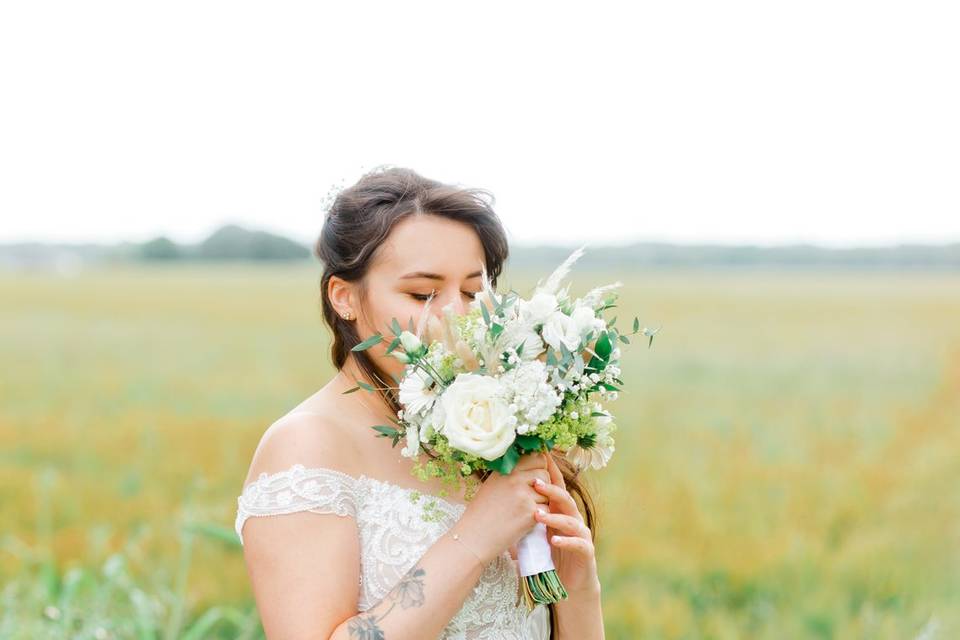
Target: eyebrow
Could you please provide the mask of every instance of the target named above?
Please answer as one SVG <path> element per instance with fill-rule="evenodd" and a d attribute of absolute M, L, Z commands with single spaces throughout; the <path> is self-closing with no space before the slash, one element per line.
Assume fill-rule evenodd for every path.
<path fill-rule="evenodd" d="M 422 271 L 416 271 L 403 275 L 398 279 L 404 279 L 423 278 L 443 281 L 445 279 L 443 275 Z M 479 271 L 475 271 L 467 276 L 468 279 L 481 276 L 483 272 Z"/>

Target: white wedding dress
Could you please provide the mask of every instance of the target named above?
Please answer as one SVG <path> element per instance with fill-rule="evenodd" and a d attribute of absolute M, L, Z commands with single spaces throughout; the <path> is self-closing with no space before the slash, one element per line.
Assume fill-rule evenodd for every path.
<path fill-rule="evenodd" d="M 272 516 L 302 511 L 333 514 L 356 519 L 360 541 L 360 594 L 357 610 L 364 612 L 379 603 L 437 539 L 461 517 L 467 507 L 421 491 L 417 502 L 414 490 L 363 475 L 356 477 L 332 469 L 294 464 L 288 469 L 271 474 L 261 473 L 257 479 L 244 487 L 238 501 L 235 529 L 243 544 L 242 525 L 250 516 Z M 458 612 L 445 627 L 437 640 L 548 640 L 550 633 L 549 611 L 547 605 L 537 605 L 530 613 L 519 599 L 519 575 L 516 563 L 507 550 L 486 565 L 477 583 Z M 424 503 L 435 502 L 436 520 L 423 520 Z"/>

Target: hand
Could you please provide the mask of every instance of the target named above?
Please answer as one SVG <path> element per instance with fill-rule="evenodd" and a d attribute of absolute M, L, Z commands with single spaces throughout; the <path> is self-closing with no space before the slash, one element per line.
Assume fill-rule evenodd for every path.
<path fill-rule="evenodd" d="M 534 488 L 541 494 L 549 499 L 549 511 L 545 514 L 535 513 L 536 520 L 547 525 L 547 536 L 553 551 L 552 555 L 558 576 L 569 594 L 580 593 L 593 594 L 599 592 L 600 587 L 591 532 L 587 526 L 571 494 L 567 491 L 561 471 L 551 456 L 547 455 L 547 467 L 551 481 L 542 485 L 535 483 Z"/>
<path fill-rule="evenodd" d="M 513 470 L 507 476 L 497 472 L 491 473 L 483 482 L 477 492 L 468 503 L 465 512 L 451 530 L 456 532 L 484 563 L 491 561 L 508 548 L 514 548 L 517 541 L 532 530 L 538 524 L 533 515 L 537 507 L 548 503 L 549 498 L 533 489 L 533 482 L 537 477 L 549 482 L 547 455 L 540 453 L 529 453 L 521 456 Z"/>

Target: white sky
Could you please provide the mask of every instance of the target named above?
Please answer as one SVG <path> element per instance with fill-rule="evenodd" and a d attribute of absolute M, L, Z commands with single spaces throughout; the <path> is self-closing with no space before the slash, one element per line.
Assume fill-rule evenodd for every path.
<path fill-rule="evenodd" d="M 409 166 L 432 178 L 490 189 L 513 242 L 620 242 L 636 240 L 771 244 L 802 241 L 833 245 L 960 241 L 960 4 L 949 2 L 902 1 L 706 2 L 583 3 L 533 2 L 436 3 L 66 2 L 0 3 L 0 240 L 100 241 L 141 240 L 163 233 L 181 241 L 197 241 L 223 222 L 237 222 L 311 241 L 322 224 L 322 202 L 330 189 L 354 182 L 364 170 L 383 163 Z"/>

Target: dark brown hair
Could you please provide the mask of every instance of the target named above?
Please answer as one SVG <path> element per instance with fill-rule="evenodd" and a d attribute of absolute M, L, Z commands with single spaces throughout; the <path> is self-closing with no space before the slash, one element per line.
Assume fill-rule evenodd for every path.
<path fill-rule="evenodd" d="M 353 185 L 340 191 L 329 208 L 313 253 L 324 267 L 321 282 L 321 303 L 323 316 L 332 333 L 331 357 L 338 371 L 343 367 L 352 347 L 367 337 L 357 335 L 355 322 L 343 319 L 335 310 L 328 297 L 328 282 L 332 275 L 350 282 L 357 282 L 361 306 L 365 299 L 365 276 L 378 249 L 398 222 L 413 215 L 433 215 L 459 221 L 472 227 L 478 235 L 484 250 L 486 267 L 491 283 L 495 287 L 509 253 L 506 232 L 493 208 L 494 196 L 486 190 L 445 184 L 422 176 L 410 169 L 382 165 L 366 173 Z M 563 456 L 551 453 L 564 477 L 567 490 L 577 499 L 586 523 L 596 541 L 596 509 L 590 494 L 573 466 Z M 386 382 L 391 377 L 364 351 L 352 352 L 358 366 L 396 416 L 401 408 L 395 386 Z M 554 606 L 550 606 L 552 626 L 551 638 L 556 638 L 558 633 Z"/>

